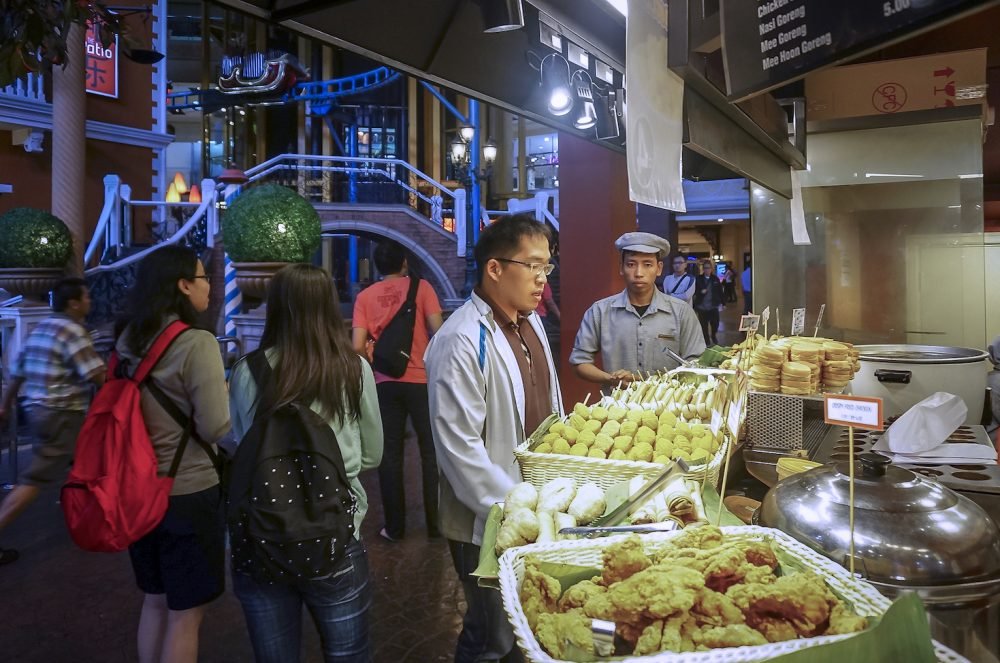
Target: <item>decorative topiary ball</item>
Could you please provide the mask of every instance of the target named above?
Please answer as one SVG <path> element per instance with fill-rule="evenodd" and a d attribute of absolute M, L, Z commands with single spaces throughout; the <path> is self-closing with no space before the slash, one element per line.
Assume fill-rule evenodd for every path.
<path fill-rule="evenodd" d="M 13 209 L 0 216 L 0 268 L 64 268 L 72 256 L 72 237 L 68 228 L 59 218 L 45 211 L 32 208 L 23 207 Z"/>
<path fill-rule="evenodd" d="M 286 187 L 273 184 L 268 184 L 252 188 L 239 195 L 231 208 L 226 211 L 221 222 L 226 250 L 233 262 L 308 262 L 321 243 L 321 226 L 318 213 L 306 199 Z"/>

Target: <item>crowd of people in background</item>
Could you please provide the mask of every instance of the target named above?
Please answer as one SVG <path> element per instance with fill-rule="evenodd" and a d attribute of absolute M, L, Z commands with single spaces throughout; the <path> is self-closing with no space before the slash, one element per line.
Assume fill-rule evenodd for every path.
<path fill-rule="evenodd" d="M 512 451 L 551 413 L 563 414 L 557 364 L 550 339 L 560 337 L 560 310 L 547 279 L 554 268 L 550 230 L 529 215 L 514 215 L 488 225 L 476 243 L 477 284 L 469 299 L 446 319 L 432 287 L 413 272 L 406 251 L 393 241 L 380 244 L 373 255 L 381 279 L 357 295 L 350 328 L 342 318 L 333 278 L 318 266 L 293 263 L 276 274 L 269 286 L 261 347 L 236 363 L 227 378 L 214 334 L 196 327 L 199 314 L 208 308 L 211 284 L 195 251 L 174 245 L 158 249 L 141 261 L 126 313 L 116 328 L 114 378 L 130 377 L 162 332 L 178 320 L 191 326 L 173 340 L 142 385 L 141 412 L 161 474 L 175 478 L 162 522 L 128 547 L 136 584 L 143 595 L 137 637 L 139 661 L 197 661 L 198 635 L 206 606 L 225 591 L 228 529 L 233 591 L 241 604 L 257 661 L 298 660 L 303 605 L 312 616 L 326 661 L 370 661 L 368 613 L 372 598 L 366 548 L 359 535 L 369 504 L 358 474 L 377 467 L 382 507 L 380 536 L 392 544 L 407 536 L 404 467 L 408 422 L 419 450 L 426 535 L 445 538 L 468 605 L 455 653 L 455 661 L 516 660 L 516 647 L 497 592 L 479 587 L 475 576 L 488 511 L 520 479 Z M 273 581 L 259 571 L 268 561 L 245 553 L 255 542 L 237 539 L 216 457 L 220 450 L 238 460 L 242 441 L 252 438 L 286 406 L 308 414 L 336 442 L 349 496 L 350 541 L 330 542 L 328 572 Z M 736 300 L 736 273 L 729 263 L 720 275 L 713 262 L 674 255 L 661 289 L 657 284 L 672 248 L 664 238 L 636 231 L 617 240 L 624 291 L 592 304 L 575 335 L 568 362 L 579 377 L 608 388 L 695 357 L 718 341 L 719 311 Z M 36 497 L 41 486 L 64 482 L 93 389 L 110 377 L 83 324 L 91 305 L 85 281 L 65 278 L 52 292 L 53 315 L 34 329 L 12 371 L 13 381 L 0 401 L 0 419 L 6 418 L 20 396 L 35 443 L 34 459 L 0 507 L 0 532 Z M 401 370 L 393 373 L 374 360 L 381 340 L 405 313 L 411 322 Z M 740 277 L 745 309 L 750 309 L 750 263 Z M 282 484 L 291 504 L 314 493 Z M 16 561 L 18 552 L 0 547 L 0 566 Z M 263 486 L 286 480 L 277 474 L 263 477 Z"/>

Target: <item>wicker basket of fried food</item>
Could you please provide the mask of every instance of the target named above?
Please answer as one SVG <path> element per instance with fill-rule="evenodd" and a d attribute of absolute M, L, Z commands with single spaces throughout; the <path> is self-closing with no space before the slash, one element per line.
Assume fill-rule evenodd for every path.
<path fill-rule="evenodd" d="M 649 661 L 724 661 L 734 663 L 764 660 L 800 649 L 834 642 L 867 628 L 870 617 L 882 615 L 891 604 L 876 589 L 778 530 L 751 526 L 719 528 L 705 525 L 678 532 L 530 545 L 508 551 L 501 557 L 499 578 L 505 608 L 519 644 L 527 659 L 534 662 L 594 660 L 593 620 L 605 620 L 614 624 L 614 656 L 649 657 Z M 573 569 L 573 579 L 560 574 Z M 584 579 L 589 567 L 597 573 Z"/>

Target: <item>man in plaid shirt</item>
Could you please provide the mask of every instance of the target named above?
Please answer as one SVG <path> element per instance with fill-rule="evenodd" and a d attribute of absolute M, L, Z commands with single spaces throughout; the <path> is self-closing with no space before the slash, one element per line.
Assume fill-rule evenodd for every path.
<path fill-rule="evenodd" d="M 85 281 L 77 277 L 60 280 L 52 292 L 53 315 L 39 323 L 27 338 L 23 349 L 11 371 L 11 384 L 0 405 L 0 421 L 5 420 L 22 385 L 28 422 L 35 443 L 32 463 L 20 477 L 18 484 L 0 505 L 0 531 L 14 520 L 38 495 L 41 487 L 64 481 L 73 457 L 77 436 L 82 427 L 92 391 L 91 383 L 101 386 L 105 379 L 105 364 L 96 352 L 89 334 L 82 324 L 90 309 L 90 297 Z M 0 548 L 0 565 L 16 560 L 18 555 L 14 550 Z"/>

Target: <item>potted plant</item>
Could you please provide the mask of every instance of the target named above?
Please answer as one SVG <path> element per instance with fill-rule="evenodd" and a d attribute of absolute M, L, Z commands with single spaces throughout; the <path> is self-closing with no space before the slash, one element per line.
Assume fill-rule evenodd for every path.
<path fill-rule="evenodd" d="M 321 244 L 321 227 L 318 213 L 307 200 L 288 188 L 273 183 L 252 188 L 241 194 L 223 216 L 222 229 L 226 250 L 233 262 L 237 273 L 237 284 L 244 297 L 264 299 L 268 282 L 275 272 L 289 262 L 308 262 Z"/>
<path fill-rule="evenodd" d="M 0 216 L 0 272 L 0 287 L 13 294 L 41 298 L 53 287 L 62 275 L 72 255 L 73 240 L 70 231 L 60 219 L 43 210 L 24 207 L 12 209 Z"/>

